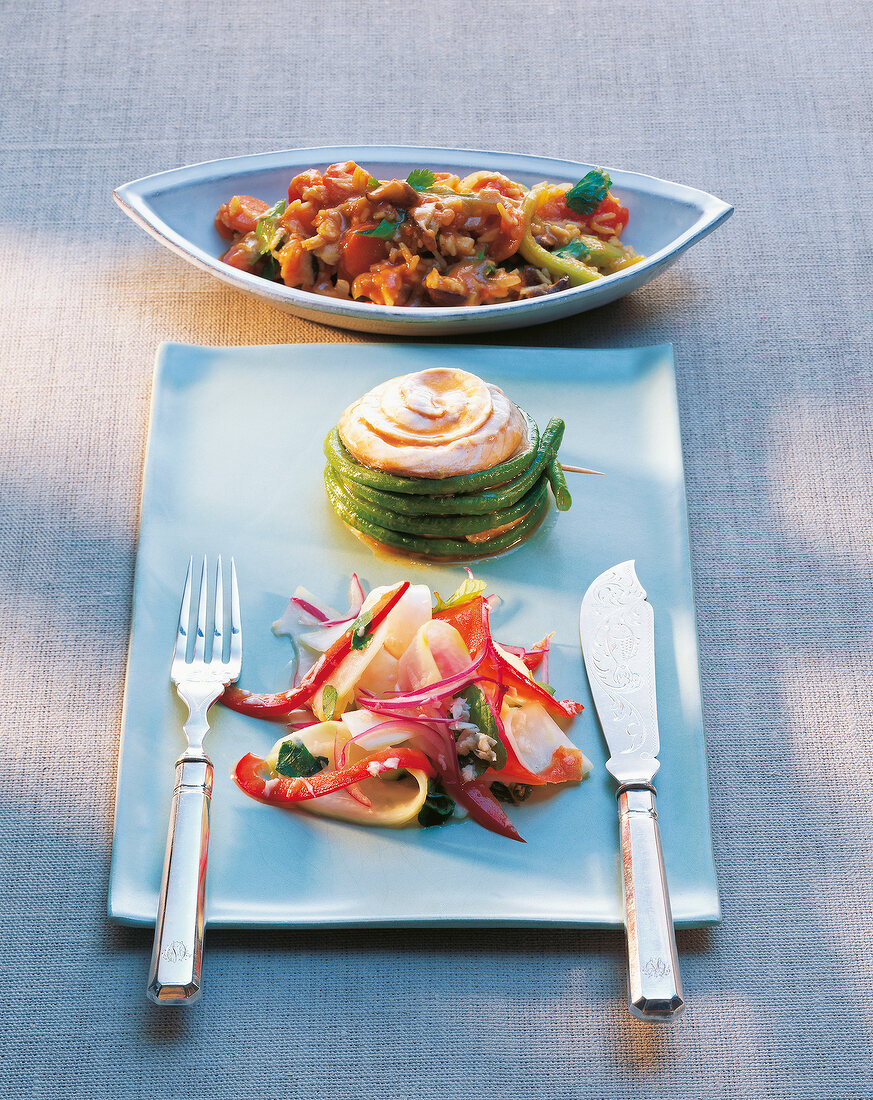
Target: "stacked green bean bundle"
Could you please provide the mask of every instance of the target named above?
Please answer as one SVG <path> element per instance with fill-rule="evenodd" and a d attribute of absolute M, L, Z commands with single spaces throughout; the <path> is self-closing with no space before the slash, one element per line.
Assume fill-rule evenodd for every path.
<path fill-rule="evenodd" d="M 336 428 L 329 433 L 324 446 L 327 463 L 324 476 L 327 496 L 340 518 L 356 530 L 378 542 L 417 556 L 466 559 L 492 554 L 514 545 L 534 530 L 548 507 L 548 490 L 551 485 L 558 510 L 567 510 L 572 502 L 557 455 L 564 429 L 563 420 L 552 418 L 541 436 L 535 422 L 522 411 L 528 427 L 526 443 L 515 455 L 486 470 L 443 478 L 403 477 L 361 465 L 345 447 Z"/>

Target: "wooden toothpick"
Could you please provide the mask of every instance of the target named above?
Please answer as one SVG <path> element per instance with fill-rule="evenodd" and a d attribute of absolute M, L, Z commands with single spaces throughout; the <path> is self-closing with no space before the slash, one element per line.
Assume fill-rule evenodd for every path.
<path fill-rule="evenodd" d="M 605 472 L 580 467 L 573 465 L 565 464 L 561 464 L 561 468 L 566 472 L 598 475 L 602 476 Z"/>

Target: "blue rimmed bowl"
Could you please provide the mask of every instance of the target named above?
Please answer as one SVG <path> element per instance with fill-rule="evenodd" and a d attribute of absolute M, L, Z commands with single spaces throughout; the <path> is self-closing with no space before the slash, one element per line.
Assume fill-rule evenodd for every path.
<path fill-rule="evenodd" d="M 122 185 L 112 193 L 123 210 L 156 239 L 189 262 L 239 290 L 305 319 L 359 331 L 421 337 L 508 329 L 552 321 L 610 303 L 653 280 L 685 252 L 730 216 L 734 207 L 706 192 L 646 175 L 609 168 L 613 191 L 630 210 L 630 221 L 621 239 L 647 258 L 632 267 L 589 284 L 534 299 L 475 307 L 394 307 L 331 298 L 285 286 L 230 267 L 217 258 L 228 246 L 213 226 L 217 208 L 235 194 L 250 194 L 271 203 L 286 196 L 290 178 L 308 167 L 324 168 L 330 164 L 354 159 L 378 178 L 404 178 L 414 167 L 467 174 L 476 170 L 496 170 L 529 186 L 541 181 L 575 183 L 594 166 L 587 163 L 517 154 L 453 149 L 381 146 L 340 146 L 297 149 L 230 158 L 169 170 Z"/>

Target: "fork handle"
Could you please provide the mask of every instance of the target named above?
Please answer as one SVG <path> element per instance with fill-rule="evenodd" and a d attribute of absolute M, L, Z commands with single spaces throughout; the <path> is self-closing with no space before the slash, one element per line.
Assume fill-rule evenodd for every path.
<path fill-rule="evenodd" d="M 205 889 L 213 767 L 209 758 L 201 754 L 194 756 L 182 755 L 176 763 L 175 787 L 169 824 L 161 890 L 156 919 L 155 937 L 147 992 L 150 999 L 158 1004 L 188 1004 L 200 998 Z"/>

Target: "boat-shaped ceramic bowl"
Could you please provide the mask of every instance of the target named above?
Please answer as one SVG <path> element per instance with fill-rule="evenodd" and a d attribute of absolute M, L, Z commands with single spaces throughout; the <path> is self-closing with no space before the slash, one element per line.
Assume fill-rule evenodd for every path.
<path fill-rule="evenodd" d="M 574 184 L 594 166 L 587 163 L 508 153 L 419 147 L 351 146 L 305 148 L 223 159 L 162 172 L 122 185 L 112 193 L 122 209 L 152 236 L 191 263 L 237 289 L 309 320 L 360 331 L 419 337 L 509 329 L 556 320 L 610 303 L 650 282 L 729 216 L 734 208 L 704 191 L 641 174 L 609 168 L 613 191 L 630 210 L 630 221 L 621 239 L 647 258 L 640 263 L 590 284 L 533 299 L 475 307 L 392 307 L 328 297 L 289 287 L 228 266 L 218 258 L 228 245 L 213 226 L 217 208 L 235 194 L 250 194 L 271 203 L 286 196 L 289 179 L 307 167 L 325 168 L 332 163 L 355 160 L 378 178 L 405 178 L 414 167 L 455 172 L 462 176 L 476 170 L 496 170 L 529 186 L 543 180 Z"/>

